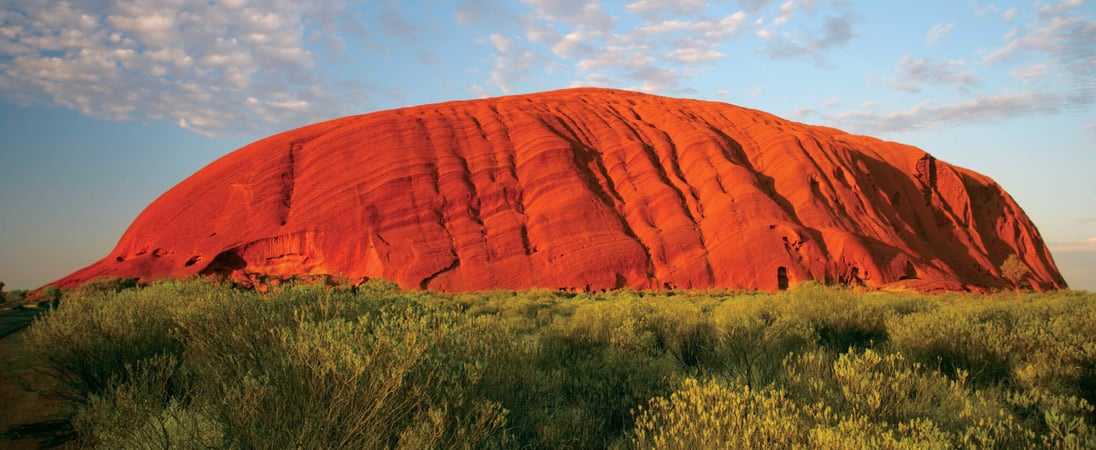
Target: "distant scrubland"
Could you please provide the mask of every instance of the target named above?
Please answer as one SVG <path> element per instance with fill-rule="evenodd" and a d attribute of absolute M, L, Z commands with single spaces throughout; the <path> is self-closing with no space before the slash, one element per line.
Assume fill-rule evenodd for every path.
<path fill-rule="evenodd" d="M 204 281 L 173 281 L 131 288 L 108 281 L 65 293 L 59 307 L 28 329 L 28 340 L 41 351 L 41 367 L 58 381 L 58 394 L 72 400 L 74 426 L 84 443 L 109 448 L 811 448 L 1096 448 L 1096 339 L 1096 294 L 1080 292 L 927 295 L 902 292 L 863 292 L 805 283 L 778 294 L 699 291 L 567 293 L 544 290 L 458 294 L 402 291 L 387 282 L 373 281 L 357 287 L 332 283 L 287 283 L 262 293 Z"/>

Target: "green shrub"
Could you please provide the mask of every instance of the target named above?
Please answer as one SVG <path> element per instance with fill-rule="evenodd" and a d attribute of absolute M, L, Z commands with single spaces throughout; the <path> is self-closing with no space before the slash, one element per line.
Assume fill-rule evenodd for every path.
<path fill-rule="evenodd" d="M 124 290 L 134 288 L 138 286 L 138 279 L 134 278 L 108 277 L 97 277 L 81 285 L 77 290 L 82 292 L 91 293 L 120 292 Z"/>
<path fill-rule="evenodd" d="M 1032 445 L 1033 435 L 1019 423 L 1006 404 L 967 385 L 965 372 L 952 379 L 936 371 L 908 361 L 899 353 L 882 354 L 869 349 L 862 352 L 851 351 L 834 358 L 823 352 L 813 352 L 791 357 L 784 363 L 790 396 L 802 403 L 818 402 L 831 406 L 841 422 L 817 431 L 815 437 L 821 445 L 832 448 L 856 448 L 863 446 L 885 448 L 953 448 L 958 447 L 1023 448 Z M 840 436 L 850 439 L 838 446 Z M 849 433 L 859 429 L 863 433 Z"/>
<path fill-rule="evenodd" d="M 218 419 L 233 431 L 232 446 L 261 446 L 317 448 L 379 448 L 399 444 L 401 439 L 444 446 L 479 446 L 500 436 L 506 413 L 496 402 L 477 403 L 470 394 L 476 392 L 495 352 L 505 352 L 504 331 L 452 313 L 443 313 L 412 306 L 405 309 L 386 308 L 353 321 L 340 317 L 353 307 L 321 306 L 296 313 L 289 323 L 267 323 L 271 309 L 280 310 L 280 304 L 257 303 L 232 315 L 231 323 L 217 324 L 217 331 L 207 328 L 213 321 L 200 321 L 189 332 L 187 359 L 200 380 L 199 387 Z"/>
<path fill-rule="evenodd" d="M 954 448 L 945 434 L 941 432 L 930 419 L 913 419 L 898 424 L 892 428 L 873 422 L 862 416 L 845 417 L 835 426 L 813 428 L 809 438 L 810 444 L 802 448 L 833 450 L 870 449 L 903 450 L 907 449 L 930 450 L 944 450 Z"/>
<path fill-rule="evenodd" d="M 980 320 L 972 315 L 949 309 L 941 312 L 911 314 L 903 317 L 888 319 L 887 326 L 891 342 L 896 350 L 908 355 L 915 360 L 949 374 L 961 371 L 968 373 L 973 381 L 981 385 L 988 385 L 1007 381 L 1011 371 L 1010 359 L 1014 354 L 1012 347 L 1015 342 L 1010 334 L 1010 329 L 1004 318 Z"/>
<path fill-rule="evenodd" d="M 161 354 L 126 366 L 127 376 L 116 379 L 100 394 L 91 394 L 86 405 L 79 408 L 73 420 L 75 429 L 88 444 L 105 448 L 139 448 L 162 449 L 189 448 L 214 448 L 222 444 L 224 431 L 220 424 L 186 404 L 190 398 L 188 394 L 179 390 L 177 373 L 180 369 L 178 360 L 174 356 Z"/>
<path fill-rule="evenodd" d="M 1041 444 L 1047 448 L 1096 448 L 1096 429 L 1091 422 L 1094 407 L 1085 400 L 1071 396 L 1067 397 L 1053 394 L 1039 389 L 1011 393 L 1006 400 L 1018 413 L 1029 429 L 1038 434 Z"/>
<path fill-rule="evenodd" d="M 79 403 L 85 402 L 88 396 L 101 393 L 113 383 L 123 382 L 132 375 L 127 366 L 158 355 L 178 356 L 182 351 L 182 345 L 173 334 L 176 323 L 173 312 L 184 300 L 175 295 L 166 284 L 153 289 L 129 290 L 118 293 L 91 290 L 74 294 L 27 329 L 28 344 L 38 349 L 44 371 L 58 380 L 61 395 Z"/>
<path fill-rule="evenodd" d="M 720 363 L 718 372 L 751 387 L 763 387 L 777 381 L 780 374 L 783 360 L 789 354 L 813 348 L 817 337 L 809 322 L 797 317 L 779 317 L 769 310 L 761 310 L 756 313 L 734 314 L 722 313 L 713 319 L 720 336 L 717 354 Z"/>
<path fill-rule="evenodd" d="M 861 349 L 885 342 L 888 338 L 887 328 L 885 323 L 886 311 L 883 306 L 875 302 L 867 302 L 862 295 L 848 289 L 827 287 L 814 282 L 804 282 L 798 284 L 792 289 L 775 296 L 785 314 L 798 316 L 811 322 L 816 334 L 818 344 L 834 352 L 842 352 L 852 347 Z"/>
<path fill-rule="evenodd" d="M 962 370 L 969 373 L 971 381 L 980 386 L 1004 385 L 1021 390 L 1040 389 L 1056 394 L 1083 398 L 1091 404 L 1096 401 L 1096 346 L 1090 337 L 1096 335 L 1096 305 L 1089 294 L 1062 292 L 1053 295 L 1031 294 L 1021 300 L 1005 295 L 986 297 L 965 297 L 942 302 L 938 310 L 888 317 L 887 324 L 890 342 L 894 349 L 927 366 L 934 367 L 947 374 Z"/>
<path fill-rule="evenodd" d="M 1094 448 L 1092 399 L 1096 377 L 1096 296 L 1075 292 L 1015 295 L 927 295 L 889 292 L 860 293 L 806 282 L 779 294 L 708 292 L 616 292 L 575 294 L 544 291 L 450 294 L 404 290 L 377 279 L 358 285 L 321 279 L 311 284 L 294 281 L 273 285 L 264 294 L 200 280 L 127 287 L 116 281 L 64 293 L 64 301 L 30 327 L 28 338 L 40 351 L 44 371 L 59 379 L 60 392 L 74 401 L 73 425 L 87 444 L 110 448 L 600 448 L 701 446 L 813 448 Z"/>
<path fill-rule="evenodd" d="M 606 448 L 632 427 L 632 417 L 629 411 L 654 396 L 664 394 L 668 389 L 666 382 L 679 366 L 668 356 L 653 327 L 652 316 L 643 314 L 645 307 L 634 309 L 638 315 L 634 319 L 616 309 L 580 308 L 575 312 L 575 323 L 550 328 L 540 337 L 537 352 L 536 368 L 539 373 L 532 377 L 539 384 L 533 388 L 541 395 L 525 408 L 531 408 L 539 419 L 521 426 L 546 447 Z M 602 313 L 605 320 L 597 321 L 590 317 Z"/>
<path fill-rule="evenodd" d="M 633 440 L 634 447 L 642 449 L 755 448 L 782 448 L 805 447 L 811 429 L 818 423 L 828 422 L 830 412 L 822 403 L 803 407 L 787 399 L 781 391 L 765 390 L 755 391 L 746 386 L 737 385 L 727 386 L 713 380 L 702 383 L 689 377 L 668 398 L 660 397 L 651 399 L 645 407 L 638 408 Z"/>

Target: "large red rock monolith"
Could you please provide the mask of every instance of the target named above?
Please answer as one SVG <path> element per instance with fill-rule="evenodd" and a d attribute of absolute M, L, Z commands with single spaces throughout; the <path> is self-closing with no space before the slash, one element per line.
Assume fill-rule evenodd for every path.
<path fill-rule="evenodd" d="M 240 280 L 325 273 L 357 280 L 380 277 L 406 287 L 460 292 L 498 288 L 607 289 L 719 288 L 773 290 L 808 279 L 879 286 L 900 283 L 921 290 L 993 289 L 1011 287 L 998 268 L 1013 253 L 1031 269 L 1025 283 L 1039 290 L 1066 287 L 1035 226 L 1014 201 L 990 178 L 946 163 L 917 148 L 795 122 L 733 105 L 600 89 L 573 89 L 545 93 L 419 106 L 343 118 L 288 131 L 248 145 L 212 163 L 161 196 L 137 218 L 108 257 L 55 283 L 70 288 L 98 276 L 135 277 L 145 281 L 213 274 Z"/>

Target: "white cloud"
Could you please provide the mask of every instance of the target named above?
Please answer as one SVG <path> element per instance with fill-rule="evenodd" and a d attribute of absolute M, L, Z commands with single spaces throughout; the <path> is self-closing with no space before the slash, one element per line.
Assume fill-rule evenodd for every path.
<path fill-rule="evenodd" d="M 1026 80 L 1038 78 L 1047 74 L 1047 65 L 1040 63 L 1029 66 L 1016 68 L 1010 72 L 1015 76 L 1015 77 Z"/>
<path fill-rule="evenodd" d="M 513 45 L 513 41 L 510 39 L 498 33 L 490 35 L 490 39 L 495 48 L 497 52 L 504 53 L 510 51 Z"/>
<path fill-rule="evenodd" d="M 570 85 L 570 87 L 610 87 L 619 85 L 621 81 L 603 74 L 593 73 L 587 75 L 584 79 L 573 81 Z"/>
<path fill-rule="evenodd" d="M 853 38 L 852 25 L 852 17 L 846 14 L 841 16 L 827 17 L 823 22 L 821 30 L 816 33 L 809 33 L 798 36 L 794 36 L 786 33 L 772 35 L 767 38 L 764 53 L 775 59 L 789 59 L 804 56 L 811 56 L 823 62 L 822 54 L 831 49 L 845 45 Z"/>
<path fill-rule="evenodd" d="M 534 20 L 527 17 L 524 22 L 525 37 L 530 41 L 541 44 L 551 46 L 563 38 L 563 35 L 558 32 L 551 23 L 547 23 L 540 20 Z"/>
<path fill-rule="evenodd" d="M 632 85 L 617 86 L 649 92 L 661 92 L 681 89 L 679 81 L 683 74 L 659 62 L 658 57 L 640 44 L 632 43 L 628 45 L 611 45 L 601 49 L 594 55 L 578 62 L 577 67 L 587 74 L 586 80 L 604 86 L 606 82 L 613 81 L 619 83 L 617 74 Z"/>
<path fill-rule="evenodd" d="M 795 0 L 789 0 L 783 3 L 779 9 L 780 15 L 773 20 L 773 25 L 777 26 L 781 25 L 786 22 L 790 19 L 795 7 Z"/>
<path fill-rule="evenodd" d="M 680 47 L 670 52 L 666 55 L 667 59 L 679 62 L 685 64 L 693 64 L 720 59 L 726 55 L 722 52 L 712 49 L 700 47 Z"/>
<path fill-rule="evenodd" d="M 491 78 L 494 83 L 502 92 L 507 94 L 511 93 L 513 83 L 523 80 L 531 76 L 535 67 L 545 67 L 549 65 L 547 59 L 535 51 L 517 44 L 514 40 L 495 32 L 490 37 L 491 42 L 495 48 L 496 52 L 495 64 L 491 72 Z"/>
<path fill-rule="evenodd" d="M 891 82 L 893 87 L 909 91 L 918 91 L 928 85 L 957 87 L 966 94 L 961 100 L 927 99 L 904 110 L 890 110 L 874 105 L 825 116 L 836 126 L 867 134 L 894 133 L 967 123 L 984 122 L 1035 115 L 1049 115 L 1089 110 L 1096 101 L 1096 54 L 1091 49 L 1096 47 L 1096 25 L 1090 16 L 1077 9 L 1078 0 L 1068 0 L 1052 4 L 1037 4 L 1037 13 L 1026 23 L 1019 24 L 1005 37 L 1003 45 L 984 54 L 980 64 L 969 64 L 963 60 L 939 62 L 907 56 L 901 59 Z M 1008 71 L 1029 88 L 973 95 L 969 92 L 975 86 L 981 86 L 972 66 Z M 988 8 L 972 2 L 976 10 Z M 1052 78 L 1054 82 L 1044 82 L 1041 78 Z M 1025 63 L 1010 68 L 1006 64 Z M 1009 13 L 1017 20 L 1015 13 Z"/>
<path fill-rule="evenodd" d="M 767 0 L 749 0 L 737 2 L 741 10 L 726 10 L 726 4 L 702 0 L 629 0 L 612 12 L 622 17 L 614 17 L 606 9 L 607 2 L 592 0 L 520 0 L 528 9 L 517 19 L 523 32 L 519 37 L 508 35 L 514 48 L 496 49 L 496 63 L 492 72 L 493 84 L 505 92 L 514 89 L 522 71 L 560 69 L 559 73 L 573 75 L 572 85 L 590 85 L 637 89 L 667 94 L 687 93 L 686 81 L 713 67 L 714 63 L 729 57 L 728 43 L 740 36 L 752 33 L 765 37 L 766 52 L 775 58 L 790 58 L 808 54 L 822 62 L 822 53 L 845 44 L 852 38 L 852 19 L 843 0 L 833 0 L 834 17 L 814 17 L 819 2 L 812 0 L 781 0 L 780 4 Z M 767 13 L 794 32 L 777 35 L 764 27 Z M 468 5 L 472 0 L 461 0 L 462 21 L 472 23 L 480 14 Z M 800 14 L 804 13 L 804 23 L 790 27 L 793 14 Z"/>
<path fill-rule="evenodd" d="M 474 84 L 469 87 L 469 91 L 473 93 L 477 98 L 486 98 L 490 96 L 487 90 L 483 86 L 476 84 Z"/>
<path fill-rule="evenodd" d="M 738 0 L 739 6 L 743 9 L 750 12 L 755 12 L 763 9 L 767 7 L 773 0 Z"/>
<path fill-rule="evenodd" d="M 953 21 L 946 24 L 941 24 L 939 23 L 930 28 L 926 35 L 926 45 L 933 46 L 949 34 L 956 28 L 956 24 Z"/>
<path fill-rule="evenodd" d="M 587 43 L 593 37 L 590 33 L 581 31 L 575 31 L 562 36 L 551 48 L 553 53 L 561 57 L 566 58 L 583 57 L 592 54 L 597 49 Z"/>
<path fill-rule="evenodd" d="M 1009 60 L 1019 53 L 1030 52 L 1051 56 L 1064 69 L 1078 81 L 1089 85 L 1096 84 L 1096 53 L 1091 50 L 1096 47 L 1096 22 L 1089 16 L 1074 13 L 1073 9 L 1084 2 L 1073 0 L 1067 0 L 1053 5 L 1040 5 L 1034 20 L 1009 32 L 1005 37 L 1005 44 L 986 53 L 983 59 L 989 64 L 999 63 Z"/>
<path fill-rule="evenodd" d="M 966 63 L 961 60 L 951 61 L 940 63 L 934 63 L 926 59 L 914 59 L 907 55 L 899 61 L 894 81 L 892 86 L 898 89 L 910 92 L 919 92 L 922 85 L 926 84 L 947 85 L 953 85 L 965 89 L 978 84 L 979 80 L 971 71 L 965 69 Z"/>
<path fill-rule="evenodd" d="M 1039 13 L 1045 15 L 1054 16 L 1066 13 L 1084 4 L 1087 0 L 1063 0 L 1057 3 L 1050 3 L 1046 4 L 1039 2 L 1035 3 L 1039 9 Z"/>
<path fill-rule="evenodd" d="M 679 15 L 687 15 L 699 13 L 705 10 L 708 6 L 704 0 L 637 0 L 626 5 L 625 8 L 628 12 L 650 17 L 656 17 L 664 14 Z"/>
<path fill-rule="evenodd" d="M 796 109 L 792 111 L 791 115 L 798 120 L 803 120 L 809 116 L 815 114 L 815 109 L 809 106 L 805 106 Z"/>
<path fill-rule="evenodd" d="M 980 17 L 989 14 L 994 14 L 1000 12 L 999 8 L 993 5 L 982 5 L 979 0 L 970 0 L 969 3 L 970 7 L 974 10 L 975 14 Z"/>
<path fill-rule="evenodd" d="M 459 23 L 463 25 L 474 26 L 496 26 L 503 23 L 512 23 L 517 22 L 517 17 L 514 13 L 510 11 L 507 3 L 497 0 L 461 0 L 458 4 L 454 12 L 454 19 Z"/>
<path fill-rule="evenodd" d="M 612 15 L 608 14 L 597 0 L 521 0 L 526 4 L 533 8 L 539 16 L 564 23 L 571 27 L 603 32 L 611 31 L 615 23 L 615 19 Z"/>
<path fill-rule="evenodd" d="M 532 12 L 522 18 L 525 39 L 531 44 L 539 44 L 550 50 L 556 64 L 574 69 L 580 79 L 571 84 L 586 86 L 607 86 L 665 93 L 690 92 L 683 88 L 682 80 L 693 76 L 711 62 L 727 56 L 721 49 L 725 43 L 746 28 L 746 14 L 740 11 L 719 17 L 695 16 L 690 14 L 705 12 L 707 4 L 703 2 L 674 2 L 662 0 L 634 1 L 625 6 L 628 13 L 641 16 L 640 25 L 622 29 L 618 25 L 632 21 L 610 21 L 600 18 L 603 11 L 598 2 L 575 0 L 522 0 L 532 7 Z M 496 67 L 496 73 L 512 65 L 499 63 Z M 672 14 L 672 19 L 661 18 Z"/>
<path fill-rule="evenodd" d="M 888 113 L 879 113 L 874 105 L 829 116 L 829 121 L 837 127 L 864 134 L 875 135 L 882 133 L 901 132 L 974 122 L 982 122 L 1016 117 L 1029 114 L 1052 114 L 1078 107 L 1086 100 L 1081 97 L 1056 95 L 1028 90 L 1023 92 L 992 95 L 974 96 L 968 100 L 954 103 L 941 103 L 928 100 L 922 102 L 907 110 Z"/>
<path fill-rule="evenodd" d="M 719 19 L 673 20 L 647 25 L 637 30 L 638 34 L 653 35 L 676 33 L 687 33 L 699 38 L 710 40 L 726 40 L 743 30 L 746 15 L 740 11 Z"/>
<path fill-rule="evenodd" d="M 528 78 L 533 72 L 534 67 L 546 65 L 543 59 L 539 54 L 532 50 L 525 49 L 525 50 L 507 52 L 499 55 L 492 73 L 492 79 L 495 83 L 503 92 L 508 94 L 512 92 L 511 85 L 516 82 Z"/>
<path fill-rule="evenodd" d="M 175 20 L 175 16 L 165 11 L 159 11 L 142 15 L 112 15 L 107 17 L 107 22 L 117 30 L 134 36 L 143 44 L 147 46 L 159 47 L 168 45 L 179 38 L 178 24 Z"/>
<path fill-rule="evenodd" d="M 354 102 L 364 98 L 364 91 L 342 81 L 327 78 L 315 71 L 318 56 L 310 48 L 310 39 L 333 34 L 349 19 L 341 0 L 324 0 L 313 2 L 276 2 L 254 7 L 242 0 L 211 2 L 184 2 L 176 0 L 120 0 L 112 2 L 10 2 L 0 13 L 0 95 L 16 102 L 56 104 L 91 116 L 115 119 L 140 119 L 167 120 L 204 134 L 240 131 L 274 131 L 352 112 Z"/>

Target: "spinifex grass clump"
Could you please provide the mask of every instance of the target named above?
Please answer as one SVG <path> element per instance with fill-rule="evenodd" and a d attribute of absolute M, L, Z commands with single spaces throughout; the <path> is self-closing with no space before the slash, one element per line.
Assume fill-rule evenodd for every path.
<path fill-rule="evenodd" d="M 68 293 L 59 308 L 32 326 L 28 337 L 41 352 L 43 366 L 75 406 L 74 425 L 87 443 L 112 448 L 565 448 L 964 448 L 1091 448 L 1096 357 L 1096 296 L 1084 293 L 979 296 L 861 293 L 809 284 L 775 295 L 717 292 L 615 292 L 579 295 L 547 291 L 446 294 L 403 291 L 377 280 L 356 288 L 287 284 L 262 294 L 198 280 L 124 289 L 90 289 Z"/>

